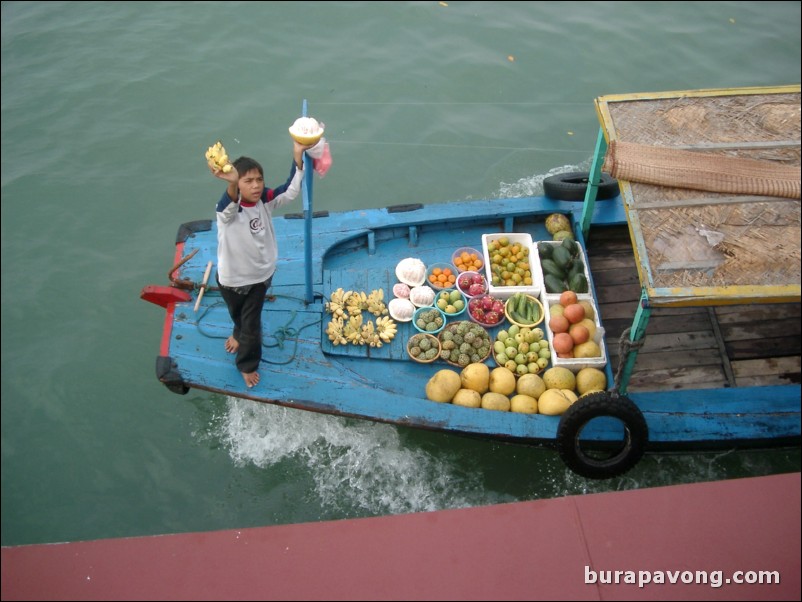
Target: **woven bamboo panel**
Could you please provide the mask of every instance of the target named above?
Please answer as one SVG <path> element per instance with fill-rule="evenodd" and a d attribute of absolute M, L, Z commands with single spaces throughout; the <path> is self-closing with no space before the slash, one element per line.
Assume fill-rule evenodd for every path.
<path fill-rule="evenodd" d="M 646 252 L 650 281 L 643 285 L 654 288 L 752 286 L 787 286 L 800 284 L 800 200 L 773 197 L 742 195 L 629 182 L 624 188 L 634 236 L 639 237 Z M 800 93 L 712 95 L 622 99 L 613 96 L 604 105 L 609 113 L 609 123 L 604 123 L 611 140 L 666 147 L 718 155 L 768 161 L 787 166 L 800 167 Z"/>

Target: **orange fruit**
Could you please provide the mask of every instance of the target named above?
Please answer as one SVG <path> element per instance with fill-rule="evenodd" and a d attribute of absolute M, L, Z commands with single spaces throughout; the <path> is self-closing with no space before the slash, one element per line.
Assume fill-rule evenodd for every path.
<path fill-rule="evenodd" d="M 565 307 L 569 305 L 577 303 L 578 301 L 576 293 L 572 291 L 565 291 L 561 293 L 559 303 Z"/>
<path fill-rule="evenodd" d="M 570 323 L 567 318 L 561 315 L 552 315 L 549 322 L 549 327 L 554 334 L 563 333 L 567 333 L 569 329 Z"/>
<path fill-rule="evenodd" d="M 567 332 L 561 332 L 554 335 L 553 340 L 553 345 L 556 352 L 561 353 L 567 353 L 573 350 L 574 346 L 574 342 L 572 338 Z"/>

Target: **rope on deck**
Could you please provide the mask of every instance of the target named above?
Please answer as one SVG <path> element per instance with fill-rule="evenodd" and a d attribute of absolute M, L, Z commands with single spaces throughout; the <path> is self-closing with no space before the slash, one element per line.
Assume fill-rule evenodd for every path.
<path fill-rule="evenodd" d="M 622 333 L 619 339 L 619 359 L 618 364 L 614 378 L 614 382 L 613 391 L 619 391 L 621 379 L 628 355 L 631 353 L 633 349 L 636 350 L 643 346 L 645 339 L 641 339 L 637 341 L 632 341 L 630 338 L 631 328 L 627 328 Z"/>
<path fill-rule="evenodd" d="M 289 358 L 284 361 L 273 361 L 262 358 L 260 361 L 267 364 L 278 365 L 284 365 L 292 363 L 295 359 L 297 352 L 298 344 L 298 340 L 302 331 L 309 327 L 321 324 L 322 318 L 297 328 L 291 326 L 297 315 L 297 311 L 293 309 L 291 315 L 286 324 L 276 329 L 274 334 L 262 335 L 262 346 L 267 349 L 274 348 L 278 348 L 284 350 L 286 342 L 290 340 L 294 342 L 293 350 Z M 218 335 L 205 332 L 202 327 L 202 322 L 207 313 L 212 309 L 218 306 L 225 306 L 224 301 L 217 301 L 204 309 L 203 313 L 198 317 L 197 324 L 198 331 L 205 337 L 219 339 L 227 339 L 228 335 Z M 304 299 L 291 296 L 268 294 L 265 298 L 270 300 L 280 297 L 298 301 L 303 303 Z M 275 343 L 270 344 L 265 341 L 266 337 L 275 339 Z"/>

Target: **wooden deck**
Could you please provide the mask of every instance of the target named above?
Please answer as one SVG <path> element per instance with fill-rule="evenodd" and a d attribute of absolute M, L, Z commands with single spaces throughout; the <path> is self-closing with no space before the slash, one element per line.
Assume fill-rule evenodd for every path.
<path fill-rule="evenodd" d="M 644 345 L 640 351 L 629 386 L 629 391 L 666 390 L 794 384 L 800 383 L 800 303 L 792 303 L 653 308 Z M 606 342 L 614 373 L 619 361 L 619 339 L 623 331 L 631 326 L 641 293 L 632 247 L 627 228 L 622 226 L 591 228 L 588 247 L 588 260 L 592 269 L 599 307 L 606 333 Z"/>

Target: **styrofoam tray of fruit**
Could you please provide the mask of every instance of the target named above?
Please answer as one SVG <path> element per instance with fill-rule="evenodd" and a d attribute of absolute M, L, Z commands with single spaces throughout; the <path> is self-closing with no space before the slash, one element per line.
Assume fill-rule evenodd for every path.
<path fill-rule="evenodd" d="M 544 295 L 545 329 L 551 352 L 551 361 L 553 366 L 565 367 L 575 372 L 587 367 L 603 368 L 608 360 L 604 335 L 604 330 L 601 325 L 595 300 L 588 295 L 583 298 L 575 296 L 576 301 L 571 303 L 570 292 L 562 295 Z M 561 353 L 572 353 L 575 357 L 560 357 Z M 594 313 L 592 318 L 588 316 L 588 312 Z"/>
<path fill-rule="evenodd" d="M 544 295 L 553 300 L 557 299 L 563 290 L 572 290 L 577 293 L 580 299 L 590 299 L 590 275 L 588 267 L 587 258 L 582 245 L 572 239 L 568 242 L 548 240 L 538 241 L 534 243 L 539 259 Z M 549 255 L 544 258 L 544 253 Z M 559 288 L 557 284 L 563 284 Z M 549 250 L 544 252 L 544 248 Z"/>
<path fill-rule="evenodd" d="M 527 233 L 492 233 L 482 235 L 482 244 L 485 263 L 485 270 L 489 288 L 488 292 L 498 299 L 507 299 L 517 292 L 522 292 L 539 298 L 542 287 L 542 274 L 537 249 L 533 244 L 531 236 Z"/>

